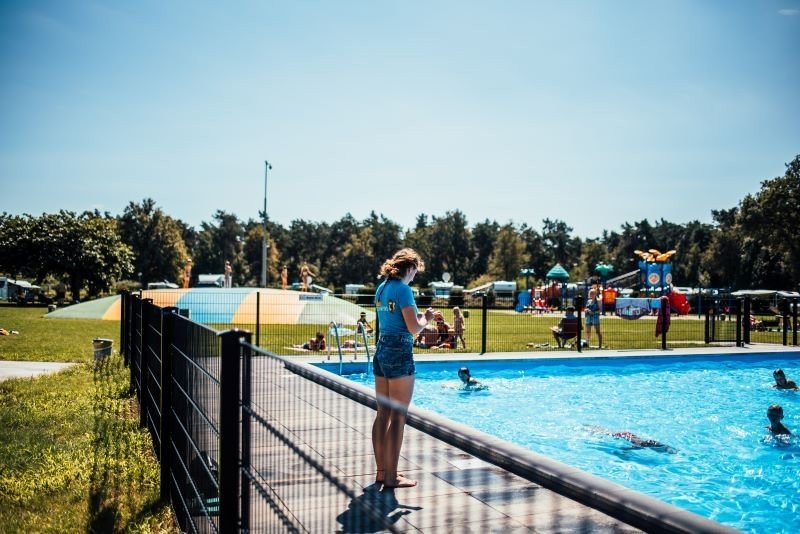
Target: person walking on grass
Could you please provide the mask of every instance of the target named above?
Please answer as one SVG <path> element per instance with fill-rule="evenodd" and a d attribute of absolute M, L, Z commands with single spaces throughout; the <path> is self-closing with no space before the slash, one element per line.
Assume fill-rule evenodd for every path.
<path fill-rule="evenodd" d="M 377 471 L 376 482 L 382 484 L 385 489 L 412 487 L 418 483 L 397 472 L 408 407 L 413 393 L 415 368 L 413 353 L 413 338 L 433 319 L 434 309 L 428 308 L 423 315 L 418 311 L 410 285 L 418 271 L 424 271 L 424 262 L 413 249 L 406 248 L 398 251 L 382 265 L 380 274 L 384 279 L 375 292 L 375 302 L 380 328 L 380 333 L 373 361 L 377 407 L 377 412 L 372 431 L 372 439 Z"/>
<path fill-rule="evenodd" d="M 586 330 L 587 340 L 590 346 L 593 327 L 596 331 L 598 339 L 598 348 L 602 348 L 602 335 L 600 327 L 600 305 L 598 299 L 596 289 L 591 289 L 588 293 L 588 297 L 584 311 L 586 319 Z"/>
<path fill-rule="evenodd" d="M 464 316 L 459 307 L 453 307 L 454 323 L 454 332 L 453 339 L 454 347 L 452 348 L 457 348 L 459 339 L 462 343 L 465 350 L 467 348 L 466 343 L 464 336 L 465 324 L 464 320 Z"/>

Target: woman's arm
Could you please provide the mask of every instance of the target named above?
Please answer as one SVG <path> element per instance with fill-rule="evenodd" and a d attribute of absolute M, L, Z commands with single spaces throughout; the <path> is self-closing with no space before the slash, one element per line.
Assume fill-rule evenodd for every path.
<path fill-rule="evenodd" d="M 412 306 L 406 306 L 402 311 L 405 323 L 410 333 L 415 336 L 427 326 L 433 316 L 434 311 L 433 308 L 428 308 L 424 314 L 420 313 L 415 313 L 415 308 Z"/>

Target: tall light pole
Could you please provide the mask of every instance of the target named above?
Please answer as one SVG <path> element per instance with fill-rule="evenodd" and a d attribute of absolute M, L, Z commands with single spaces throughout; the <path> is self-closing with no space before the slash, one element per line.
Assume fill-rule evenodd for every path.
<path fill-rule="evenodd" d="M 261 286 L 267 288 L 267 283 L 268 270 L 267 267 L 268 248 L 267 233 L 267 188 L 268 170 L 272 169 L 271 164 L 265 160 L 265 174 L 264 178 L 265 184 L 264 191 L 263 220 L 263 230 L 262 255 Z"/>

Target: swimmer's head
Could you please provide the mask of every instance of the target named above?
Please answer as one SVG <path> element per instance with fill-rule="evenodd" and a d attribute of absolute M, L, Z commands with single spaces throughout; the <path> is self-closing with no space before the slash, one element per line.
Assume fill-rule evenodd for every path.
<path fill-rule="evenodd" d="M 784 417 L 782 406 L 777 404 L 774 404 L 768 407 L 767 416 L 771 423 L 776 423 L 783 419 Z"/>

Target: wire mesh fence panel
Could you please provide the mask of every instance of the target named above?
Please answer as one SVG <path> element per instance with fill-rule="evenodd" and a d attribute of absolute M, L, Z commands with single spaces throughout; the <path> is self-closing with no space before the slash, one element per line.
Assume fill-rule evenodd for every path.
<path fill-rule="evenodd" d="M 141 408 L 145 425 L 153 437 L 155 454 L 159 456 L 161 449 L 161 397 L 162 387 L 161 383 L 162 355 L 162 309 L 145 300 L 142 308 L 144 339 L 142 366 L 143 366 Z"/>
<path fill-rule="evenodd" d="M 178 314 L 159 315 L 150 309 L 154 332 L 139 328 L 149 382 L 157 373 L 154 365 L 160 361 L 167 380 L 162 385 L 163 440 L 169 446 L 161 450 L 162 474 L 182 532 L 252 531 L 257 532 L 348 532 L 469 530 L 628 531 L 664 528 L 663 511 L 668 506 L 422 409 L 384 402 L 385 395 L 398 399 L 397 383 L 371 376 L 368 365 L 356 382 L 256 347 L 247 333 L 232 331 L 221 333 Z M 485 343 L 491 326 L 515 341 L 504 341 L 513 351 L 532 333 L 545 333 L 557 315 L 529 315 L 485 307 L 480 310 L 480 343 Z M 668 520 L 681 522 L 688 531 L 720 526 L 670 507 Z M 389 451 L 399 443 L 397 472 L 403 475 L 391 476 Z M 160 359 L 153 357 L 158 333 L 165 350 Z M 156 397 L 155 390 L 143 398 L 145 414 Z M 413 478 L 419 485 L 403 489 L 390 487 Z M 127 315 L 132 322 L 147 320 L 147 312 Z M 463 398 L 453 390 L 454 404 Z M 156 412 L 144 419 L 156 421 Z"/>
<path fill-rule="evenodd" d="M 172 360 L 171 458 L 171 498 L 182 530 L 188 532 L 218 532 L 219 492 L 218 476 L 219 454 L 220 347 L 216 331 L 179 316 L 175 320 L 170 356 Z"/>

